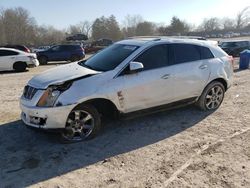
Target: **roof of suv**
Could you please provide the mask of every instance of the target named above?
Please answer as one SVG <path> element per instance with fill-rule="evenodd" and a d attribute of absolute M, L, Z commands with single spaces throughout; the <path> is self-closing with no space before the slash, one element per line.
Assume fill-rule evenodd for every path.
<path fill-rule="evenodd" d="M 217 42 L 215 41 L 210 41 L 202 39 L 191 38 L 187 38 L 183 37 L 184 38 L 178 37 L 135 37 L 137 38 L 132 38 L 124 40 L 117 42 L 120 44 L 126 44 L 130 45 L 143 46 L 147 44 L 148 45 L 155 43 L 159 43 L 163 42 L 170 43 L 188 43 L 200 45 L 204 46 L 217 45 Z"/>

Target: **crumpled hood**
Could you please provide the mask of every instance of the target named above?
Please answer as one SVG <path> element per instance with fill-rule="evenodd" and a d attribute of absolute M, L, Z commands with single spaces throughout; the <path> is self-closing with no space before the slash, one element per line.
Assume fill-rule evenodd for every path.
<path fill-rule="evenodd" d="M 99 72 L 89 69 L 86 68 L 79 65 L 78 66 L 78 62 L 74 62 L 76 63 L 65 64 L 67 65 L 61 65 L 57 67 L 53 68 L 50 69 L 40 74 L 33 77 L 28 83 L 28 85 L 41 89 L 45 89 L 50 85 L 61 83 L 66 81 L 70 80 L 89 75 L 91 75 L 99 73 Z"/>

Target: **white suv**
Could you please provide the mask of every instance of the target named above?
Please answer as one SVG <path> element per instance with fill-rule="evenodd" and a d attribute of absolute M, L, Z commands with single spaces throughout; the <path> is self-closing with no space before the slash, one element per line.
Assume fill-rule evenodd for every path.
<path fill-rule="evenodd" d="M 91 138 L 95 136 L 101 128 L 101 120 L 105 117 L 117 117 L 117 115 L 133 114 L 146 109 L 152 111 L 160 107 L 167 108 L 183 104 L 195 103 L 203 110 L 214 110 L 218 108 L 223 100 L 225 91 L 231 86 L 233 72 L 232 63 L 232 58 L 218 47 L 207 41 L 203 41 L 194 39 L 148 38 L 141 38 L 137 39 L 124 40 L 116 43 L 96 54 L 87 60 L 73 63 L 54 68 L 32 78 L 25 87 L 20 103 L 22 111 L 21 118 L 26 125 L 43 129 L 59 129 L 64 140 L 70 142 L 79 141 Z"/>

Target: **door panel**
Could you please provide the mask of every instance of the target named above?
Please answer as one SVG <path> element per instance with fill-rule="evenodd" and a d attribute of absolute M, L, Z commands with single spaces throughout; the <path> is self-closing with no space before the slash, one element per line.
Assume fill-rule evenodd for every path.
<path fill-rule="evenodd" d="M 199 96 L 203 90 L 209 78 L 210 73 L 208 60 L 199 60 L 201 61 L 196 61 L 192 62 L 179 64 L 174 66 L 174 76 L 175 74 L 174 83 L 174 91 L 175 95 L 174 99 L 176 100 L 180 100 L 193 97 Z"/>
<path fill-rule="evenodd" d="M 143 109 L 165 104 L 172 102 L 173 96 L 173 75 L 172 67 L 168 67 L 168 48 L 166 44 L 160 44 L 151 47 L 147 49 L 137 57 L 134 61 L 142 63 L 144 67 L 143 71 L 132 74 L 126 74 L 118 77 L 115 79 L 121 79 L 125 87 L 121 90 L 122 94 L 122 98 L 124 101 L 124 108 L 126 112 L 129 112 Z"/>
<path fill-rule="evenodd" d="M 15 62 L 16 56 L 17 54 L 18 56 L 18 53 L 14 51 L 10 50 L 0 50 L 0 70 L 13 70 L 13 63 Z"/>
<path fill-rule="evenodd" d="M 204 58 L 211 58 L 207 48 L 191 44 L 180 43 L 176 44 L 172 44 L 169 46 L 169 50 L 172 55 L 171 63 L 174 67 L 174 73 L 175 77 L 174 82 L 174 93 L 175 97 L 174 98 L 176 101 L 194 97 L 199 96 L 203 90 L 208 79 L 210 74 L 209 63 L 209 59 L 201 60 Z"/>
<path fill-rule="evenodd" d="M 48 54 L 49 58 L 49 60 L 54 61 L 68 60 L 69 58 L 69 53 L 67 49 L 66 51 L 64 46 L 56 46 L 54 47 L 53 48 L 49 50 Z"/>
<path fill-rule="evenodd" d="M 124 101 L 124 107 L 126 112 L 129 112 L 148 108 L 165 104 L 173 102 L 173 79 L 172 72 L 173 72 L 171 67 L 162 68 L 145 71 L 140 72 L 135 74 L 125 75 L 120 78 L 123 83 L 124 87 L 122 90 Z"/>
<path fill-rule="evenodd" d="M 15 61 L 15 56 L 3 56 L 1 57 L 0 58 L 0 70 L 13 70 L 13 64 Z"/>

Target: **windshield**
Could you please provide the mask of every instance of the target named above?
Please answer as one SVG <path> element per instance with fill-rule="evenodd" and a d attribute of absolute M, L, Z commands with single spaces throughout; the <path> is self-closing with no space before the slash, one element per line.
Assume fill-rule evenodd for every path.
<path fill-rule="evenodd" d="M 137 49 L 138 49 L 138 46 L 122 44 L 114 44 L 109 47 L 101 51 L 87 60 L 88 61 L 83 61 L 78 64 L 94 70 L 99 71 L 107 71 L 112 70 L 115 68 L 124 60 L 130 55 Z"/>

